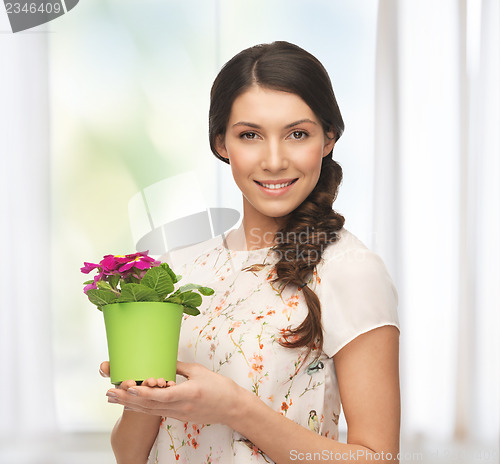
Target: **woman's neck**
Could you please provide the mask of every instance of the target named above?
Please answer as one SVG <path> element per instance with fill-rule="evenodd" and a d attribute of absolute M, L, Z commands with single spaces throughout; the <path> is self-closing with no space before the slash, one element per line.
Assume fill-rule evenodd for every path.
<path fill-rule="evenodd" d="M 245 250 L 247 251 L 265 248 L 275 245 L 274 238 L 276 233 L 279 229 L 279 227 L 276 223 L 270 224 L 265 227 L 260 226 L 260 227 L 250 224 L 243 219 L 243 220 L 238 229 L 236 229 L 229 234 L 226 238 L 226 242 L 228 249 L 235 250 Z"/>

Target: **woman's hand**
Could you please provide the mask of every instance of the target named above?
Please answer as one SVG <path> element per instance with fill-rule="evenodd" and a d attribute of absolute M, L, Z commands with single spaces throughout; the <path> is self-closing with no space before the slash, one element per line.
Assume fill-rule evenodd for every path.
<path fill-rule="evenodd" d="M 100 364 L 99 372 L 102 377 L 109 377 L 110 375 L 110 366 L 109 361 L 105 361 Z"/>
<path fill-rule="evenodd" d="M 180 420 L 201 423 L 221 423 L 231 426 L 238 411 L 238 406 L 242 394 L 248 393 L 230 379 L 219 374 L 215 373 L 199 364 L 177 362 L 177 374 L 184 376 L 187 380 L 177 385 L 173 381 L 166 382 L 162 379 L 149 379 L 140 386 L 136 386 L 134 381 L 122 382 L 119 388 L 110 389 L 107 394 L 109 402 L 121 404 L 132 410 L 142 412 L 153 415 L 164 416 Z M 101 371 L 106 374 L 109 370 L 109 366 L 104 362 L 101 366 Z M 153 387 L 165 386 L 170 388 L 155 388 Z"/>
<path fill-rule="evenodd" d="M 152 388 L 156 387 L 163 388 L 175 385 L 175 382 L 171 381 L 167 381 L 162 378 L 150 378 L 145 380 L 140 384 L 143 386 L 147 386 Z M 103 361 L 100 366 L 99 371 L 102 377 L 110 377 L 110 368 L 109 361 Z M 133 380 L 126 380 L 120 384 L 117 388 L 123 390 L 128 391 L 129 388 L 136 387 L 137 383 Z M 109 400 L 114 397 L 114 396 L 108 392 L 108 402 L 117 402 Z"/>

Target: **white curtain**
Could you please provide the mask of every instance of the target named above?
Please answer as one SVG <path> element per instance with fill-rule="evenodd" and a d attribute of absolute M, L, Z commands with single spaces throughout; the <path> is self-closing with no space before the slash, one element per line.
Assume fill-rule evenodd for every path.
<path fill-rule="evenodd" d="M 464 440 L 496 443 L 499 435 L 499 379 L 500 247 L 500 136 L 500 3 L 496 0 L 379 0 L 376 89 L 374 224 L 376 248 L 385 259 L 397 283 L 400 295 L 402 399 L 403 404 L 402 427 L 403 436 L 437 440 Z"/>
<path fill-rule="evenodd" d="M 50 189 L 49 138 L 47 33 L 0 34 L 0 195 L 2 262 L 0 269 L 0 396 L 3 400 L 0 409 L 0 433 L 9 435 L 17 431 L 43 433 L 55 430 L 54 395 L 51 355 L 51 317 L 49 296 L 50 290 Z M 7 15 L 0 15 L 0 30 L 9 31 Z"/>

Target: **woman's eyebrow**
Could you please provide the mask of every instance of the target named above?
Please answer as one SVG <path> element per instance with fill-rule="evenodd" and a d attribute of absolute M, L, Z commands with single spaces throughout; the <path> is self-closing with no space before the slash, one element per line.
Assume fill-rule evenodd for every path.
<path fill-rule="evenodd" d="M 287 129 L 303 123 L 311 123 L 315 125 L 317 125 L 318 124 L 314 121 L 307 118 L 290 123 L 283 128 Z M 250 122 L 240 121 L 236 123 L 231 127 L 241 126 L 240 125 L 249 127 L 257 129 L 259 129 L 262 127 L 257 124 L 253 123 Z"/>
<path fill-rule="evenodd" d="M 231 127 L 235 127 L 241 125 L 251 127 L 256 129 L 260 129 L 262 127 L 258 125 L 253 123 L 242 121 L 240 121 L 236 123 Z"/>
<path fill-rule="evenodd" d="M 289 124 L 285 126 L 285 129 L 288 129 L 297 125 L 304 123 L 311 123 L 315 125 L 317 125 L 318 124 L 314 121 L 306 118 L 307 119 L 302 119 Z"/>

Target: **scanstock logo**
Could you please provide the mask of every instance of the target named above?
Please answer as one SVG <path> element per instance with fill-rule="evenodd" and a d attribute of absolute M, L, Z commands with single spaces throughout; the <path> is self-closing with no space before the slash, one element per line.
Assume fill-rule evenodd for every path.
<path fill-rule="evenodd" d="M 78 4 L 79 0 L 42 0 L 20 1 L 10 1 L 4 0 L 4 2 L 13 34 L 14 33 L 26 30 L 48 22 L 58 17 L 63 15 L 72 9 Z"/>

